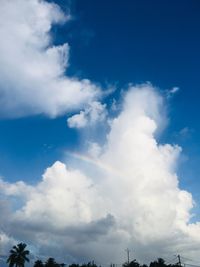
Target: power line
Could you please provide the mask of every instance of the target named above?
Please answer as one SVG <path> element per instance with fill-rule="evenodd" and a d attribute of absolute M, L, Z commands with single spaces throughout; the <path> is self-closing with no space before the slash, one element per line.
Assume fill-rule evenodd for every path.
<path fill-rule="evenodd" d="M 187 258 L 183 256 L 181 256 L 182 258 L 186 260 L 193 261 L 192 259 Z"/>
<path fill-rule="evenodd" d="M 200 267 L 200 265 L 196 265 L 184 263 L 185 266 L 191 266 L 196 267 Z"/>
<path fill-rule="evenodd" d="M 190 259 L 191 258 L 187 258 L 183 256 L 180 257 L 184 259 L 182 260 L 185 260 L 195 262 L 200 265 L 200 263 L 198 261 Z"/>
<path fill-rule="evenodd" d="M 173 257 L 172 259 L 164 260 L 169 264 L 173 262 L 177 259 L 177 256 Z"/>

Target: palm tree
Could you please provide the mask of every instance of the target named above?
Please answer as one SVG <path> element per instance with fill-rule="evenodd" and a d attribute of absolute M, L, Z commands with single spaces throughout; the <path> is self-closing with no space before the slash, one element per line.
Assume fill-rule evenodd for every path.
<path fill-rule="evenodd" d="M 16 246 L 12 246 L 14 247 L 10 250 L 10 255 L 7 260 L 7 263 L 9 263 L 9 267 L 14 267 L 12 266 L 19 267 L 24 267 L 26 261 L 29 262 L 29 260 L 27 256 L 29 255 L 29 251 L 24 249 L 28 246 L 24 243 L 20 243 Z"/>

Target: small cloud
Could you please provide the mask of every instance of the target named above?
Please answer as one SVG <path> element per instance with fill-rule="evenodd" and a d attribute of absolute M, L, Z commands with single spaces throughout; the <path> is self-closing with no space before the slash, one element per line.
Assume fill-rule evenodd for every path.
<path fill-rule="evenodd" d="M 84 111 L 80 111 L 80 113 L 78 114 L 73 115 L 72 117 L 68 118 L 67 123 L 70 128 L 84 128 L 87 124 L 88 122 Z"/>
<path fill-rule="evenodd" d="M 83 128 L 87 126 L 91 126 L 97 123 L 97 122 L 101 122 L 104 121 L 107 115 L 106 104 L 102 104 L 99 102 L 95 101 L 91 103 L 90 104 L 85 110 L 80 111 L 80 113 L 78 114 L 73 115 L 72 117 L 68 118 L 67 122 L 69 127 L 72 128 Z"/>
<path fill-rule="evenodd" d="M 184 140 L 189 138 L 191 135 L 193 131 L 194 130 L 189 128 L 189 127 L 186 127 L 182 128 L 179 132 L 175 134 L 177 138 Z"/>
<path fill-rule="evenodd" d="M 187 136 L 189 136 L 187 135 L 191 132 L 190 131 L 188 127 L 184 127 L 184 128 L 180 130 L 179 134 L 184 137 Z"/>
<path fill-rule="evenodd" d="M 173 87 L 173 88 L 166 91 L 167 98 L 170 98 L 180 90 L 180 88 L 178 87 Z"/>
<path fill-rule="evenodd" d="M 180 89 L 179 87 L 173 87 L 170 91 L 171 94 L 173 94 L 177 93 Z"/>

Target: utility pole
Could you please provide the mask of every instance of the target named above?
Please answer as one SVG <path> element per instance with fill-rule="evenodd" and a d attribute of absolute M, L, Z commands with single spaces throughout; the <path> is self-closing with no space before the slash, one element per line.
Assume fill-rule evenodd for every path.
<path fill-rule="evenodd" d="M 125 250 L 127 253 L 127 261 L 129 265 L 130 259 L 129 261 L 130 250 L 128 248 Z"/>
<path fill-rule="evenodd" d="M 178 259 L 178 265 L 181 266 L 181 262 L 180 255 L 177 255 Z"/>

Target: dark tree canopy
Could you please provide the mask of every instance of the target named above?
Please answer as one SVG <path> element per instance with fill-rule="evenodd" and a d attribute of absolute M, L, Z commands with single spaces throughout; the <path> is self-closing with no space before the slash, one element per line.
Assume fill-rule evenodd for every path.
<path fill-rule="evenodd" d="M 33 267 L 44 267 L 44 265 L 42 261 L 41 260 L 37 260 L 37 262 L 36 260 Z"/>
<path fill-rule="evenodd" d="M 140 265 L 136 260 L 135 258 L 134 260 L 128 263 L 129 262 L 124 263 L 123 266 L 124 267 L 140 267 Z"/>
<path fill-rule="evenodd" d="M 46 262 L 45 265 L 45 267 L 60 267 L 60 264 L 55 261 L 55 259 L 50 257 Z"/>

